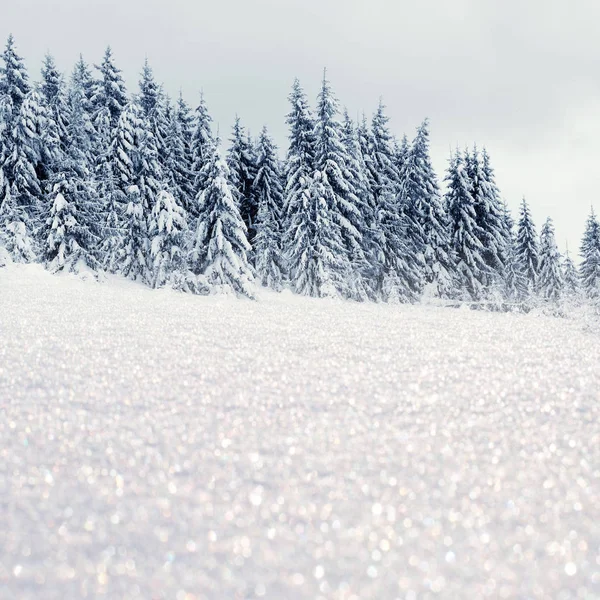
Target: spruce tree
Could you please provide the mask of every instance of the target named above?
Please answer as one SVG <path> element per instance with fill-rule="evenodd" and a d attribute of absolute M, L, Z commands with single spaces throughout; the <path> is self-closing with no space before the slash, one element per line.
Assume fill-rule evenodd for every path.
<path fill-rule="evenodd" d="M 362 237 L 359 229 L 361 216 L 358 207 L 358 199 L 349 185 L 349 174 L 347 170 L 348 156 L 342 140 L 342 125 L 338 118 L 338 104 L 325 73 L 318 97 L 315 126 L 315 153 L 314 166 L 320 177 L 313 184 L 314 188 L 313 193 L 324 201 L 331 220 L 329 232 L 332 237 L 331 245 L 340 246 L 344 249 L 339 256 L 334 271 L 328 275 L 332 283 L 337 286 L 337 292 L 342 296 L 360 300 L 364 299 L 360 278 L 361 258 L 357 270 L 351 262 L 354 255 L 362 252 Z"/>
<path fill-rule="evenodd" d="M 373 188 L 377 205 L 383 195 L 396 195 L 399 191 L 399 173 L 396 167 L 393 139 L 389 129 L 389 118 L 385 113 L 385 106 L 382 98 L 372 119 L 371 128 L 370 148 Z"/>
<path fill-rule="evenodd" d="M 428 123 L 426 119 L 419 127 L 415 138 L 410 148 L 404 154 L 402 170 L 400 176 L 400 204 L 408 220 L 408 234 L 414 245 L 423 255 L 425 263 L 425 271 L 424 275 L 426 283 L 432 284 L 438 297 L 450 297 L 454 288 L 453 276 L 453 261 L 450 242 L 450 233 L 448 219 L 442 202 L 436 177 L 429 154 L 429 134 Z"/>
<path fill-rule="evenodd" d="M 346 198 L 349 205 L 349 210 L 342 207 L 342 216 L 349 221 L 357 234 L 345 236 L 345 244 L 351 265 L 350 290 L 350 296 L 357 300 L 364 301 L 374 296 L 372 285 L 373 273 L 368 263 L 368 257 L 371 247 L 370 232 L 369 227 L 373 221 L 372 206 L 366 173 L 366 167 L 362 154 L 358 136 L 357 128 L 345 109 L 341 129 L 341 140 L 345 153 L 345 174 L 350 192 Z"/>
<path fill-rule="evenodd" d="M 561 267 L 561 256 L 556 243 L 555 238 L 554 227 L 551 219 L 549 217 L 543 226 L 540 238 L 539 269 L 538 286 L 537 291 L 542 299 L 556 303 L 561 299 L 563 288 L 563 275 Z"/>
<path fill-rule="evenodd" d="M 68 105 L 67 94 L 64 82 L 62 76 L 58 70 L 52 56 L 47 54 L 44 60 L 42 71 L 42 82 L 40 88 L 42 98 L 48 111 L 48 117 L 52 122 L 52 137 L 57 141 L 51 143 L 58 145 L 58 151 L 62 154 L 67 151 L 68 139 L 67 133 L 68 125 Z"/>
<path fill-rule="evenodd" d="M 471 194 L 471 187 L 466 170 L 465 159 L 458 150 L 451 159 L 446 179 L 448 186 L 446 201 L 450 224 L 450 237 L 452 246 L 456 259 L 456 274 L 458 278 L 460 289 L 466 297 L 476 301 L 482 299 L 484 292 L 482 282 L 487 271 L 487 267 L 482 255 L 484 249 L 481 242 L 482 232 L 478 226 L 476 220 L 475 202 Z"/>
<path fill-rule="evenodd" d="M 2 54 L 3 65 L 0 69 L 0 98 L 9 105 L 9 113 L 3 116 L 8 119 L 8 125 L 12 124 L 13 119 L 17 116 L 23 102 L 26 96 L 31 89 L 27 72 L 23 60 L 17 53 L 13 36 L 9 35 L 4 51 Z"/>
<path fill-rule="evenodd" d="M 489 155 L 484 149 L 483 158 L 475 145 L 472 154 L 466 154 L 466 170 L 469 178 L 471 194 L 473 198 L 476 215 L 476 220 L 480 233 L 480 241 L 483 247 L 482 254 L 487 267 L 486 271 L 482 274 L 484 278 L 482 284 L 489 290 L 500 287 L 504 277 L 508 239 L 504 210 L 494 178 L 494 173 L 490 163 Z"/>
<path fill-rule="evenodd" d="M 110 115 L 110 127 L 115 128 L 122 111 L 127 103 L 127 95 L 125 85 L 121 74 L 121 70 L 117 68 L 114 62 L 110 45 L 106 50 L 101 65 L 96 67 L 100 72 L 100 78 L 96 83 L 96 88 L 92 99 L 95 113 L 103 109 L 107 109 Z"/>
<path fill-rule="evenodd" d="M 174 191 L 175 196 L 184 209 L 192 218 L 196 216 L 194 213 L 196 209 L 195 202 L 195 194 L 192 151 L 193 117 L 188 106 L 180 95 L 174 111 L 169 121 L 166 142 L 168 153 L 167 170 L 171 180 L 170 184 Z"/>
<path fill-rule="evenodd" d="M 142 196 L 137 185 L 130 185 L 126 191 L 126 206 L 124 220 L 122 246 L 119 251 L 118 272 L 127 278 L 149 284 L 153 282 L 150 258 L 150 246 L 146 213 Z"/>
<path fill-rule="evenodd" d="M 517 233 L 515 245 L 515 256 L 517 264 L 525 282 L 526 290 L 525 294 L 529 296 L 536 290 L 539 268 L 539 246 L 536 232 L 526 200 L 523 198 L 521 205 L 520 216 L 517 229 Z"/>
<path fill-rule="evenodd" d="M 150 252 L 152 264 L 152 274 L 151 283 L 152 287 L 157 288 L 169 285 L 180 289 L 182 282 L 182 277 L 187 269 L 185 251 L 185 234 L 187 226 L 184 211 L 172 194 L 166 191 L 161 191 L 157 197 L 151 213 L 149 227 L 150 245 Z"/>
<path fill-rule="evenodd" d="M 97 195 L 97 187 L 91 173 L 91 145 L 89 116 L 85 109 L 84 91 L 74 86 L 62 110 L 69 116 L 64 119 L 64 150 L 59 150 L 60 159 L 54 164 L 52 176 L 52 188 L 49 194 L 50 205 L 43 229 L 43 259 L 47 267 L 53 272 L 62 271 L 80 272 L 84 270 L 96 270 L 101 266 L 97 253 L 102 234 L 102 206 Z M 60 82 L 55 98 L 62 93 Z"/>
<path fill-rule="evenodd" d="M 282 228 L 283 196 L 282 177 L 277 156 L 277 149 L 269 135 L 266 127 L 264 127 L 259 138 L 258 147 L 257 173 L 254 183 L 254 190 L 258 205 L 254 246 L 254 256 L 256 273 L 261 284 L 276 291 L 280 291 L 282 287 L 282 272 L 284 267 L 282 256 Z"/>
<path fill-rule="evenodd" d="M 296 78 L 288 98 L 292 108 L 285 118 L 289 128 L 289 144 L 285 164 L 285 183 L 283 215 L 283 245 L 286 261 L 293 256 L 288 251 L 294 246 L 296 238 L 296 232 L 292 223 L 302 221 L 302 216 L 297 214 L 303 210 L 306 206 L 314 164 L 315 143 L 314 138 L 314 123 L 306 96 L 298 80 Z M 290 280 L 295 274 L 299 274 L 300 266 L 295 264 L 286 264 L 286 270 Z"/>
<path fill-rule="evenodd" d="M 227 156 L 227 163 L 234 192 L 234 197 L 239 207 L 240 213 L 248 231 L 248 239 L 252 245 L 255 232 L 255 224 L 258 207 L 253 187 L 254 179 L 256 175 L 256 165 L 254 160 L 252 144 L 248 140 L 245 130 L 241 124 L 240 119 L 236 116 L 230 140 L 230 146 Z"/>
<path fill-rule="evenodd" d="M 581 245 L 580 253 L 582 260 L 580 265 L 580 269 L 582 288 L 587 298 L 596 301 L 600 299 L 600 224 L 592 207 L 591 212 L 587 220 L 584 234 Z"/>
<path fill-rule="evenodd" d="M 203 278 L 211 288 L 227 292 L 232 291 L 239 296 L 254 297 L 254 282 L 251 268 L 248 263 L 247 253 L 250 249 L 246 233 L 246 228 L 234 199 L 227 164 L 223 161 L 215 144 L 211 159 L 205 167 L 204 179 L 206 186 L 200 197 L 199 204 L 200 208 L 194 250 L 192 254 L 192 270 Z"/>
<path fill-rule="evenodd" d="M 205 168 L 209 163 L 212 157 L 215 143 L 211 128 L 212 119 L 208 111 L 203 93 L 201 94 L 200 101 L 195 111 L 193 129 L 191 140 L 191 160 L 194 191 L 193 197 L 197 199 L 206 186 L 204 179 L 204 175 L 207 171 Z M 200 208 L 196 205 L 190 212 L 196 218 Z"/>
<path fill-rule="evenodd" d="M 377 199 L 373 190 L 376 184 L 374 160 L 371 154 L 372 145 L 370 132 L 366 117 L 363 112 L 362 119 L 357 128 L 357 137 L 360 154 L 361 169 L 363 173 L 363 185 L 362 192 L 364 193 L 365 203 L 363 215 L 364 219 L 363 244 L 368 265 L 366 279 L 370 292 L 370 299 L 375 300 L 380 299 L 385 261 L 385 241 L 380 220 L 381 213 L 380 209 L 381 199 Z"/>
<path fill-rule="evenodd" d="M 344 257 L 344 247 L 339 231 L 331 214 L 330 201 L 330 186 L 324 183 L 324 178 L 320 171 L 315 171 L 310 180 L 310 188 L 301 196 L 302 204 L 292 214 L 289 226 L 294 233 L 290 246 L 286 248 L 288 264 L 291 270 L 290 281 L 295 292 L 302 295 L 317 297 L 335 297 L 340 295 L 340 290 L 344 289 L 347 267 Z"/>
<path fill-rule="evenodd" d="M 41 159 L 41 149 L 37 140 L 23 139 L 23 132 L 41 136 L 40 128 L 41 124 L 37 118 L 39 110 L 34 111 L 35 122 L 29 125 L 23 119 L 22 106 L 30 91 L 28 76 L 22 59 L 16 52 L 14 38 L 10 34 L 2 55 L 2 64 L 0 68 L 0 239 L 0 243 L 14 260 L 28 262 L 34 259 L 35 253 L 31 218 L 32 214 L 30 203 L 23 201 L 23 187 L 33 190 L 35 196 L 41 196 L 41 191 L 35 170 Z M 14 189 L 15 175 L 20 173 L 20 184 Z"/>
<path fill-rule="evenodd" d="M 567 299 L 572 300 L 578 300 L 580 296 L 581 290 L 580 278 L 578 270 L 574 262 L 571 258 L 568 248 L 567 248 L 562 265 L 564 294 Z"/>
<path fill-rule="evenodd" d="M 55 184 L 51 209 L 44 228 L 45 236 L 43 258 L 47 268 L 52 272 L 64 271 L 78 273 L 91 270 L 96 271 L 99 265 L 94 253 L 97 236 L 93 234 L 97 226 L 97 214 L 95 214 L 98 204 L 94 189 L 87 177 L 87 170 L 79 171 L 79 166 L 69 158 L 70 165 L 63 170 L 60 175 L 61 179 Z"/>

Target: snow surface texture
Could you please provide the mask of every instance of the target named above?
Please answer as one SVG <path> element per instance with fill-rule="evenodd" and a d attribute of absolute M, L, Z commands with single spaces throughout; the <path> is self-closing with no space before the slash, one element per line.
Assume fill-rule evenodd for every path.
<path fill-rule="evenodd" d="M 508 598 L 563 600 L 600 598 L 600 339 L 576 321 L 529 315 L 492 314 L 430 307 L 365 305 L 268 294 L 259 303 L 219 297 L 201 298 L 115 280 L 105 285 L 52 275 L 33 265 L 0 268 L 0 599 L 36 600 L 93 598 L 148 599 L 451 599 Z"/>

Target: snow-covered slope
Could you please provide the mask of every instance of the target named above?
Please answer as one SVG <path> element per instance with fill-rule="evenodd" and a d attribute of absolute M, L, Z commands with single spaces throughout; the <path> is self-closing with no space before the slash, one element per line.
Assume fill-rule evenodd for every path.
<path fill-rule="evenodd" d="M 177 599 L 355 599 L 600 598 L 600 339 L 574 320 L 423 307 L 363 305 L 268 294 L 260 302 L 195 297 L 114 280 L 101 284 L 51 276 L 36 266 L 0 268 L 0 599 L 37 600 L 95 598 Z"/>

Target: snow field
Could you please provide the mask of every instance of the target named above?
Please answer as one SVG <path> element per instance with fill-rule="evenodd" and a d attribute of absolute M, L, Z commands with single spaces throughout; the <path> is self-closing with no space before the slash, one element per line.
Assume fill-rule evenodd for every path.
<path fill-rule="evenodd" d="M 103 285 L 66 276 L 51 276 L 37 265 L 0 268 L 0 600 L 95 598 L 150 599 L 405 599 L 510 598 L 559 600 L 600 598 L 600 338 L 572 320 L 413 306 L 365 305 L 265 293 L 259 302 L 157 291 L 115 278 Z"/>

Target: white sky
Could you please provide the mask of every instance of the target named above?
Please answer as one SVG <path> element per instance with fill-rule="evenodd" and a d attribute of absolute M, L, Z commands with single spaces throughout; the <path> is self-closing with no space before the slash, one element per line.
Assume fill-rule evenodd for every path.
<path fill-rule="evenodd" d="M 600 211 L 597 192 L 600 187 L 600 45 L 598 39 L 600 4 L 597 0 L 251 0 L 20 0 L 4 4 L 0 11 L 0 38 L 12 32 L 32 76 L 37 80 L 43 55 L 50 50 L 62 70 L 69 72 L 81 51 L 88 62 L 99 63 L 106 44 L 110 44 L 131 91 L 136 85 L 146 55 L 158 78 L 173 97 L 181 90 L 192 105 L 203 88 L 211 114 L 227 138 L 236 112 L 254 134 L 266 123 L 282 148 L 286 145 L 287 96 L 294 77 L 299 77 L 312 101 L 316 97 L 324 65 L 340 102 L 354 115 L 364 110 L 370 115 L 382 94 L 394 133 L 411 135 L 424 116 L 430 117 L 433 160 L 441 178 L 450 148 L 475 142 L 489 149 L 503 195 L 515 213 L 522 195 L 528 197 L 538 229 L 547 215 L 554 218 L 559 242 L 576 250 L 591 203 Z"/>

